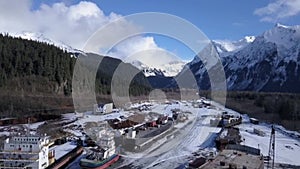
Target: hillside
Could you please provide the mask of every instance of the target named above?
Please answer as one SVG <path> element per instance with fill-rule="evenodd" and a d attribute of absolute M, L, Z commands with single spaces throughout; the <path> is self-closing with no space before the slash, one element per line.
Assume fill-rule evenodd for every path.
<path fill-rule="evenodd" d="M 57 113 L 65 111 L 73 111 L 72 100 L 71 96 L 73 71 L 76 61 L 75 55 L 79 56 L 78 54 L 70 53 L 52 45 L 42 42 L 38 42 L 30 40 L 26 40 L 19 38 L 14 38 L 7 35 L 0 35 L 0 107 L 1 117 L 29 114 L 34 113 Z M 121 60 L 87 53 L 87 57 L 94 55 L 103 59 L 97 73 L 96 82 L 96 92 L 98 97 L 103 101 L 107 101 L 111 100 L 110 96 L 111 92 L 110 89 L 111 79 L 116 68 L 121 64 L 129 71 L 138 70 L 130 64 L 124 64 Z M 135 96 L 146 94 L 150 89 L 148 82 L 144 75 L 140 71 L 134 78 L 130 86 L 130 94 Z"/>

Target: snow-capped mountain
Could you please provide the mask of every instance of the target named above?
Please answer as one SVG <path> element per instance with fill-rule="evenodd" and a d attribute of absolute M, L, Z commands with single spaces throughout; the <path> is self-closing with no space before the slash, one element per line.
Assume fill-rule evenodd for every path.
<path fill-rule="evenodd" d="M 182 69 L 186 63 L 182 61 L 174 61 L 167 63 L 159 65 L 151 66 L 145 64 L 140 61 L 136 60 L 129 62 L 143 72 L 146 77 L 153 76 L 158 76 L 173 77 L 177 75 Z"/>
<path fill-rule="evenodd" d="M 253 38 L 249 41 L 246 41 L 240 45 L 235 42 L 223 43 L 214 42 L 212 43 L 219 54 L 220 54 L 227 80 L 227 86 L 229 90 L 239 90 L 262 91 L 291 92 L 300 92 L 300 32 L 300 26 L 286 26 L 278 24 L 273 28 L 265 32 L 261 35 Z M 208 75 L 204 65 L 197 56 L 193 61 L 187 64 L 188 68 L 192 71 L 196 78 L 198 84 L 201 89 L 206 89 L 210 88 L 210 83 Z M 179 74 L 184 74 L 185 69 Z M 242 42 L 242 40 L 237 42 Z"/>
<path fill-rule="evenodd" d="M 37 33 L 25 31 L 24 31 L 20 33 L 10 33 L 10 35 L 14 37 L 18 37 L 23 39 L 32 40 L 45 43 L 56 46 L 57 47 L 68 52 L 73 53 L 82 53 L 82 51 L 75 49 L 70 46 L 65 44 L 65 43 L 53 40 L 46 37 L 41 33 Z"/>
<path fill-rule="evenodd" d="M 251 43 L 255 40 L 255 36 L 245 36 L 244 38 L 238 41 L 220 40 L 216 40 L 212 41 L 216 49 L 222 58 L 222 56 L 227 56 L 231 54 L 232 53 L 237 52 L 237 51 L 242 49 L 250 43 Z"/>

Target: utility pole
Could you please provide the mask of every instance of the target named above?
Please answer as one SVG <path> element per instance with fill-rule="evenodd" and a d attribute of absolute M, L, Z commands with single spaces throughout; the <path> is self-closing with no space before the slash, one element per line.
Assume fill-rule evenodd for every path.
<path fill-rule="evenodd" d="M 275 130 L 273 125 L 272 124 L 272 129 L 270 139 L 269 147 L 269 151 L 268 156 L 269 156 L 267 168 L 270 169 L 268 168 L 274 169 L 275 153 Z M 270 160 L 272 160 L 272 162 L 270 165 Z"/>

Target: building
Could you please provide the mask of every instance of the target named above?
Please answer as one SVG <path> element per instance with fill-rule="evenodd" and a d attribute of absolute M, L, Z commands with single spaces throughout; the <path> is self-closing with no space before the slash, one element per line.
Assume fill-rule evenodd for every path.
<path fill-rule="evenodd" d="M 42 169 L 46 168 L 49 164 L 49 160 L 48 156 L 49 152 L 49 139 L 47 136 L 29 135 L 17 135 L 6 139 L 4 143 L 4 147 L 0 154 L 0 168 L 6 169 L 7 168 L 15 168 L 38 169 Z"/>
<path fill-rule="evenodd" d="M 227 168 L 232 169 L 264 169 L 264 160 L 262 155 L 259 155 L 255 153 L 250 153 L 243 151 L 236 150 L 230 149 L 226 149 L 219 153 L 219 155 L 212 161 L 210 161 L 201 166 L 200 169 L 223 169 Z M 246 149 L 248 148 L 243 148 Z"/>
<path fill-rule="evenodd" d="M 221 123 L 222 125 L 220 126 L 225 127 L 232 127 L 234 126 L 242 123 L 242 116 L 236 117 L 232 115 L 224 114 L 226 115 L 222 115 L 222 119 Z"/>
<path fill-rule="evenodd" d="M 194 169 L 198 168 L 204 164 L 206 163 L 206 158 L 202 157 L 199 157 L 197 158 L 193 161 L 190 163 L 189 164 L 189 168 Z"/>
<path fill-rule="evenodd" d="M 241 140 L 241 136 L 240 133 L 239 128 L 227 128 L 222 131 L 222 133 L 215 139 L 217 149 L 221 150 L 225 149 L 226 146 L 230 144 L 240 144 Z"/>
<path fill-rule="evenodd" d="M 102 114 L 111 113 L 113 110 L 113 103 L 110 103 L 106 104 L 96 104 L 94 105 L 94 109 L 93 113 L 96 114 Z"/>

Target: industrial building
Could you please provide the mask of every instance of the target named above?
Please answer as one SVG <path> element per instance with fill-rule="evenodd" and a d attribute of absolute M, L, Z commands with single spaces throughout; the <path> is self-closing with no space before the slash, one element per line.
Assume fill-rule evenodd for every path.
<path fill-rule="evenodd" d="M 0 168 L 19 168 L 42 169 L 46 168 L 49 164 L 48 153 L 49 155 L 49 137 L 45 136 L 31 135 L 17 135 L 6 139 L 4 143 L 4 149 L 1 151 L 0 156 Z"/>
<path fill-rule="evenodd" d="M 239 145 L 234 145 L 231 147 L 227 147 L 229 148 L 222 151 L 216 156 L 214 160 L 208 162 L 201 166 L 200 169 L 223 169 L 227 168 L 232 169 L 264 169 L 264 159 L 259 150 L 251 147 Z"/>

